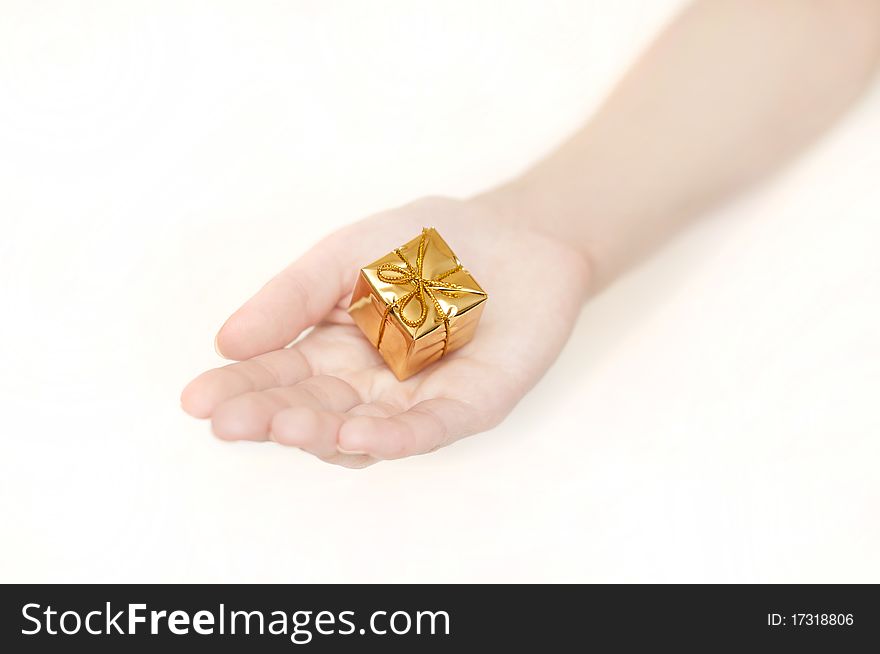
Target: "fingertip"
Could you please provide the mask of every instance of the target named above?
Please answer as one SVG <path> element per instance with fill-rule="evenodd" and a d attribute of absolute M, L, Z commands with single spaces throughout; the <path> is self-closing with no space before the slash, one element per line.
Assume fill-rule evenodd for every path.
<path fill-rule="evenodd" d="M 341 427 L 339 433 L 337 441 L 337 449 L 341 452 L 365 452 L 365 424 L 367 420 L 364 416 L 350 417 Z"/>
<path fill-rule="evenodd" d="M 225 368 L 218 368 L 204 372 L 188 383 L 181 393 L 180 399 L 183 410 L 194 417 L 203 419 L 211 417 L 214 410 L 220 403 L 230 397 L 228 380 L 225 376 Z"/>
<path fill-rule="evenodd" d="M 288 346 L 300 332 L 291 327 L 285 319 L 263 311 L 257 307 L 246 305 L 228 318 L 215 337 L 214 348 L 221 357 L 235 361 L 242 361 Z"/>
<path fill-rule="evenodd" d="M 342 422 L 341 416 L 332 412 L 320 410 L 305 406 L 293 406 L 277 413 L 273 418 L 270 430 L 270 439 L 283 445 L 298 447 L 325 460 L 338 454 L 336 447 L 339 428 Z"/>
<path fill-rule="evenodd" d="M 201 375 L 187 384 L 182 391 L 180 397 L 180 404 L 184 412 L 195 418 L 204 419 L 209 417 L 213 408 L 213 404 L 203 391 L 201 381 L 202 377 Z"/>
<path fill-rule="evenodd" d="M 388 458 L 379 451 L 378 441 L 386 430 L 381 427 L 388 422 L 383 418 L 378 418 L 367 416 L 356 416 L 350 418 L 340 427 L 337 445 L 337 450 L 344 454 L 352 454 L 369 455 L 378 458 Z"/>
<path fill-rule="evenodd" d="M 369 456 L 366 451 L 348 450 L 344 449 L 341 447 L 337 446 L 337 453 L 348 456 Z"/>
<path fill-rule="evenodd" d="M 305 447 L 319 427 L 319 417 L 313 409 L 302 406 L 295 406 L 280 411 L 273 417 L 270 430 L 270 439 L 282 444 L 299 447 Z"/>
<path fill-rule="evenodd" d="M 214 409 L 211 416 L 213 433 L 222 440 L 264 440 L 268 437 L 269 424 L 264 411 L 254 397 L 240 396 L 233 399 L 222 402 Z"/>
<path fill-rule="evenodd" d="M 236 312 L 228 318 L 217 333 L 214 340 L 214 348 L 218 355 L 226 359 L 240 361 L 263 352 L 253 352 L 253 347 L 248 347 L 247 338 L 249 327 L 246 320 L 241 317 L 240 312 Z"/>
<path fill-rule="evenodd" d="M 216 354 L 222 358 L 226 359 L 230 358 L 224 354 L 220 342 L 220 334 L 223 330 L 223 326 L 215 336 L 214 341 L 214 349 Z"/>

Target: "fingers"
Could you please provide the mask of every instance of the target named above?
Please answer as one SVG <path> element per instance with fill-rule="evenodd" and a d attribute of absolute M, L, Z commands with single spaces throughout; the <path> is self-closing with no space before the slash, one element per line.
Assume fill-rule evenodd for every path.
<path fill-rule="evenodd" d="M 485 413 L 462 401 L 445 398 L 425 400 L 402 412 L 386 402 L 360 403 L 361 399 L 353 387 L 339 378 L 328 376 L 317 376 L 287 387 L 247 392 L 221 402 L 212 413 L 212 430 L 223 440 L 273 440 L 281 444 L 301 448 L 326 461 L 350 467 L 363 467 L 381 459 L 395 459 L 429 452 L 469 434 L 488 428 L 491 424 Z"/>
<path fill-rule="evenodd" d="M 305 406 L 296 406 L 277 412 L 272 420 L 269 438 L 283 445 L 298 447 L 316 456 L 326 462 L 350 468 L 363 468 L 378 462 L 374 457 L 358 453 L 343 453 L 338 450 L 337 445 L 339 429 L 345 419 L 345 413 L 316 410 Z"/>
<path fill-rule="evenodd" d="M 218 352 L 228 358 L 241 360 L 284 347 L 293 341 L 304 329 L 317 323 L 336 306 L 342 297 L 351 291 L 357 271 L 353 249 L 345 232 L 340 232 L 324 240 L 271 280 L 227 320 L 218 333 L 215 342 Z"/>
<path fill-rule="evenodd" d="M 344 453 L 359 453 L 379 459 L 395 459 L 429 452 L 469 434 L 486 428 L 486 420 L 473 406 L 457 400 L 442 398 L 423 401 L 406 411 L 387 417 L 372 415 L 352 415 L 339 427 L 338 450 Z"/>
<path fill-rule="evenodd" d="M 338 378 L 329 376 L 316 376 L 291 386 L 266 390 L 238 395 L 219 404 L 212 413 L 212 429 L 217 436 L 225 440 L 265 440 L 269 438 L 274 417 L 281 411 L 294 407 L 317 412 L 344 412 L 361 401 L 357 393 L 350 385 Z M 329 432 L 332 425 L 317 417 L 315 421 L 321 440 Z M 291 423 L 282 424 L 286 436 L 294 431 Z"/>
<path fill-rule="evenodd" d="M 293 385 L 312 374 L 309 364 L 299 348 L 287 348 L 264 354 L 249 360 L 207 371 L 196 378 L 188 384 L 181 394 L 181 403 L 184 410 L 191 415 L 198 418 L 208 418 L 221 402 L 241 394 L 276 387 Z"/>
<path fill-rule="evenodd" d="M 342 412 L 329 412 L 302 405 L 280 410 L 272 419 L 271 426 L 271 439 L 281 444 L 298 447 L 310 452 L 323 459 L 327 459 L 338 454 L 336 447 L 336 442 L 339 429 L 344 420 Z"/>
<path fill-rule="evenodd" d="M 345 413 L 317 410 L 304 406 L 296 406 L 277 412 L 272 420 L 270 438 L 280 444 L 297 447 L 315 455 L 326 462 L 353 468 L 362 468 L 375 463 L 376 459 L 370 456 L 356 453 L 340 453 L 337 448 L 337 441 L 339 430 L 345 419 Z"/>

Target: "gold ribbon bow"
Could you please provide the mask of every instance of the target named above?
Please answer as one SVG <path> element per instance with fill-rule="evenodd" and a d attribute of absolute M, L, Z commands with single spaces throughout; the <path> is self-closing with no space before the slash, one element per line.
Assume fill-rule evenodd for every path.
<path fill-rule="evenodd" d="M 398 248 L 393 251 L 402 262 L 403 266 L 390 263 L 381 264 L 377 269 L 377 278 L 386 283 L 401 286 L 412 286 L 413 290 L 389 303 L 386 307 L 380 326 L 377 347 L 381 345 L 388 316 L 396 307 L 401 321 L 412 328 L 421 327 L 425 322 L 429 313 L 428 302 L 432 302 L 435 313 L 435 323 L 443 322 L 445 327 L 445 336 L 441 357 L 446 353 L 449 337 L 449 320 L 453 311 L 444 311 L 437 298 L 437 293 L 452 298 L 458 298 L 462 292 L 473 292 L 459 285 L 443 281 L 449 276 L 463 269 L 460 262 L 454 267 L 432 278 L 425 278 L 423 271 L 425 254 L 428 243 L 427 229 L 423 229 L 419 244 L 415 266 L 414 267 Z M 417 301 L 421 309 L 418 319 L 412 320 L 404 315 L 405 308 L 413 301 Z"/>

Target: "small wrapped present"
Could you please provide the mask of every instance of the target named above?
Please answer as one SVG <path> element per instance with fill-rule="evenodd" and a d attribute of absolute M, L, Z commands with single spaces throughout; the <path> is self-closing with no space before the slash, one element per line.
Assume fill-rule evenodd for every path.
<path fill-rule="evenodd" d="M 348 311 L 355 322 L 381 354 L 389 367 L 400 380 L 406 379 L 472 339 L 488 296 L 461 263 L 434 228 L 424 228 L 422 234 L 360 270 Z"/>

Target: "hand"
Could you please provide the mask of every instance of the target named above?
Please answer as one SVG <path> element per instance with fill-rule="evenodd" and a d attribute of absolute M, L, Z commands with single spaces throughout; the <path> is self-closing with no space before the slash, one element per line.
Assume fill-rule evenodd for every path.
<path fill-rule="evenodd" d="M 506 221 L 498 212 L 484 205 L 431 197 L 369 218 L 333 233 L 272 280 L 228 319 L 216 337 L 217 350 L 238 362 L 201 374 L 184 389 L 181 399 L 184 410 L 195 417 L 211 419 L 214 434 L 226 440 L 269 440 L 307 450 L 325 461 L 360 468 L 380 460 L 425 453 L 498 424 L 550 366 L 566 341 L 586 293 L 590 269 L 584 256 L 561 240 L 531 227 Z M 423 226 L 435 226 L 490 296 L 473 341 L 403 382 L 397 380 L 369 341 L 352 322 L 346 311 L 358 269 L 420 233 Z M 292 345 L 285 347 L 312 325 L 313 330 Z"/>

